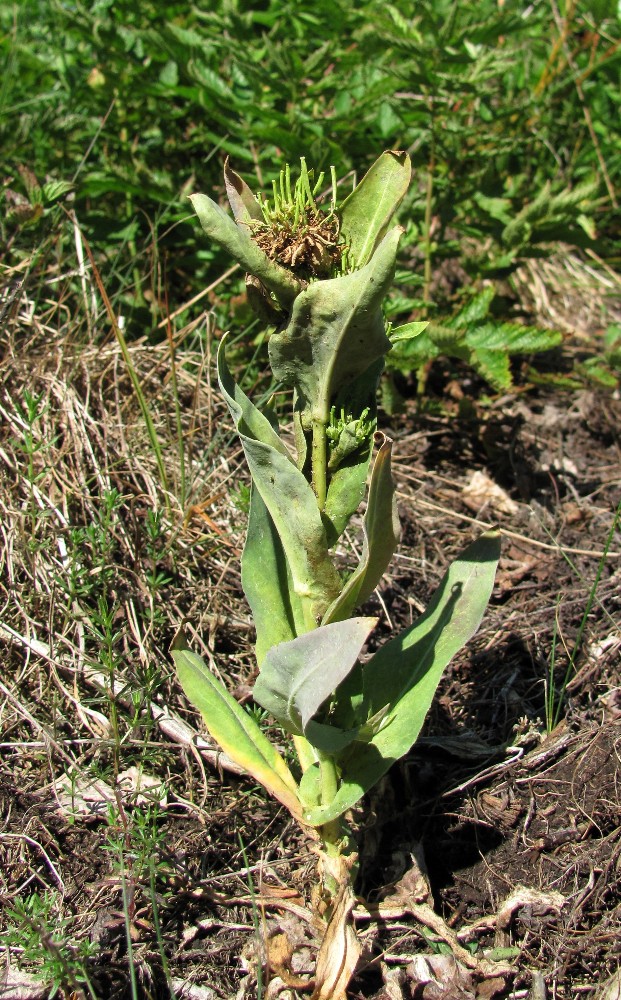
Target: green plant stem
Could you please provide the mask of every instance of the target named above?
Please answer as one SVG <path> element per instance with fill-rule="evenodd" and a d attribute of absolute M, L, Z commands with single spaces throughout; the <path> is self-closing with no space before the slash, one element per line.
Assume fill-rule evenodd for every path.
<path fill-rule="evenodd" d="M 310 743 L 302 736 L 294 736 L 292 737 L 300 766 L 303 773 L 316 762 L 316 757 Z"/>
<path fill-rule="evenodd" d="M 138 985 L 134 958 L 133 945 L 131 933 L 131 922 L 130 909 L 132 906 L 132 888 L 128 883 L 125 872 L 125 861 L 122 847 L 119 852 L 121 883 L 127 954 L 129 968 L 131 996 L 133 1000 L 138 1000 Z"/>
<path fill-rule="evenodd" d="M 336 765 L 333 756 L 317 751 L 319 761 L 321 777 L 321 805 L 328 805 L 335 799 L 338 789 L 338 777 Z M 336 856 L 341 853 L 340 845 L 342 838 L 342 826 L 340 818 L 323 825 L 320 830 L 325 851 L 328 856 Z"/>
<path fill-rule="evenodd" d="M 432 121 L 431 148 L 427 172 L 426 196 L 425 205 L 424 228 L 424 270 L 423 299 L 425 303 L 429 303 L 431 299 L 432 261 L 432 247 L 431 232 L 434 186 L 435 154 L 435 146 L 433 132 L 433 119 Z M 432 105 L 432 116 L 433 114 L 433 103 Z"/>
<path fill-rule="evenodd" d="M 312 484 L 320 511 L 324 510 L 326 501 L 327 489 L 327 420 L 320 420 L 314 419 L 312 427 L 312 450 L 311 454 L 312 470 Z"/>

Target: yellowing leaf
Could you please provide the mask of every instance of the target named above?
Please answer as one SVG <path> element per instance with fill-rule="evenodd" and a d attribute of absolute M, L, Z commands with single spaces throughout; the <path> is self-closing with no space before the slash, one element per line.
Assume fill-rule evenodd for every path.
<path fill-rule="evenodd" d="M 188 650 L 173 650 L 172 654 L 182 688 L 189 700 L 201 713 L 211 736 L 232 760 L 241 766 L 287 808 L 295 818 L 301 821 L 301 806 L 298 794 L 298 786 L 285 761 L 260 729 L 252 716 L 237 703 L 198 655 Z"/>

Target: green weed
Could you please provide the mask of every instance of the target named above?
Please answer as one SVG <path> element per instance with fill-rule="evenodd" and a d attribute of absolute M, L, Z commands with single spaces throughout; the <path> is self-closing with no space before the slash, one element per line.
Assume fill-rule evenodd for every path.
<path fill-rule="evenodd" d="M 71 936 L 71 922 L 62 915 L 61 899 L 54 891 L 30 894 L 16 901 L 7 911 L 8 923 L 3 935 L 4 944 L 17 952 L 19 964 L 25 964 L 49 989 L 49 999 L 67 993 L 82 998 L 86 995 L 93 1000 L 98 1000 L 88 974 L 89 961 L 96 953 L 96 946 L 86 939 L 73 940 Z"/>
<path fill-rule="evenodd" d="M 523 11 L 488 0 L 474 6 L 453 0 L 357 4 L 272 0 L 265 10 L 219 0 L 206 11 L 176 2 L 157 4 L 154 0 L 43 5 L 27 0 L 0 10 L 0 59 L 5 63 L 0 99 L 0 136 L 8 172 L 7 188 L 23 199 L 30 229 L 24 230 L 12 195 L 7 195 L 0 235 L 19 260 L 30 251 L 33 233 L 47 233 L 71 185 L 74 212 L 96 252 L 105 251 L 112 298 L 122 294 L 128 317 L 128 335 L 155 329 L 162 314 L 160 262 L 167 260 L 171 305 L 200 291 L 223 267 L 224 256 L 216 246 L 194 247 L 185 196 L 197 177 L 204 188 L 217 188 L 222 156 L 229 154 L 242 174 L 268 188 L 278 177 L 281 164 L 308 155 L 320 171 L 334 163 L 337 178 L 352 174 L 352 165 L 369 166 L 371 148 L 409 149 L 416 177 L 403 218 L 408 224 L 408 294 L 441 319 L 455 312 L 435 277 L 447 261 L 458 261 L 465 283 L 507 276 L 526 257 L 541 254 L 551 240 L 598 246 L 604 257 L 613 254 L 621 149 L 618 132 L 600 124 L 619 118 L 619 20 L 612 0 L 589 10 L 575 4 L 556 10 L 540 4 Z M 126 268 L 112 264 L 123 246 L 132 258 Z"/>
<path fill-rule="evenodd" d="M 429 366 L 434 359 L 441 356 L 459 359 L 470 365 L 497 391 L 507 391 L 512 385 L 510 362 L 512 357 L 549 350 L 561 343 L 562 335 L 556 331 L 498 320 L 490 313 L 496 290 L 490 286 L 474 296 L 452 317 L 443 322 L 431 321 L 426 324 L 414 324 L 416 330 L 408 337 L 408 325 L 396 328 L 392 334 L 394 345 L 388 359 L 388 371 L 418 372 L 418 387 L 420 394 L 424 393 Z M 402 330 L 406 336 L 399 335 Z"/>
<path fill-rule="evenodd" d="M 153 922 L 158 950 L 171 1000 L 176 997 L 162 935 L 159 908 L 163 899 L 158 881 L 166 878 L 168 868 L 163 858 L 163 832 L 158 824 L 159 816 L 157 808 L 141 808 L 136 806 L 130 810 L 126 809 L 119 795 L 116 808 L 111 808 L 108 817 L 109 827 L 103 848 L 110 853 L 113 869 L 119 877 L 121 884 L 125 930 L 132 1000 L 138 1000 L 138 977 L 133 945 L 134 925 L 140 905 L 146 897 Z"/>

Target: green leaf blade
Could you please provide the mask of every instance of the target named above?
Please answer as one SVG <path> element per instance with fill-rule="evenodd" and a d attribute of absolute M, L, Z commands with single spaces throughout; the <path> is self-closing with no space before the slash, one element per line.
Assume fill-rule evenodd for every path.
<path fill-rule="evenodd" d="M 201 713 L 211 736 L 226 754 L 287 807 L 294 817 L 300 819 L 301 809 L 297 784 L 284 760 L 259 728 L 252 716 L 237 703 L 198 655 L 188 650 L 176 649 L 172 653 L 181 685 L 188 699 Z"/>
<path fill-rule="evenodd" d="M 378 435 L 382 441 L 373 465 L 369 490 L 368 504 L 363 523 L 363 547 L 359 565 L 349 578 L 341 593 L 329 608 L 324 617 L 323 624 L 344 619 L 350 616 L 355 608 L 368 599 L 380 581 L 394 553 L 400 537 L 400 528 L 391 471 L 391 460 L 392 442 L 382 435 Z"/>
<path fill-rule="evenodd" d="M 257 662 L 260 667 L 267 652 L 272 646 L 289 641 L 305 631 L 304 612 L 302 603 L 295 591 L 283 547 L 272 519 L 258 490 L 252 487 L 250 509 L 246 540 L 242 555 L 241 572 L 243 589 L 251 609 L 256 631 L 256 652 Z"/>
<path fill-rule="evenodd" d="M 396 707 L 420 684 L 437 686 L 444 668 L 452 658 L 474 634 L 479 626 L 491 595 L 500 551 L 500 537 L 498 531 L 489 531 L 473 542 L 449 567 L 423 615 L 400 635 L 387 642 L 364 667 L 364 685 L 365 704 L 370 717 L 389 703 Z M 423 714 L 423 719 L 430 704 L 430 700 Z"/>
<path fill-rule="evenodd" d="M 499 533 L 492 531 L 485 534 L 466 549 L 449 568 L 423 616 L 402 634 L 386 643 L 363 667 L 363 718 L 370 718 L 387 708 L 377 733 L 366 743 L 353 743 L 345 752 L 341 761 L 341 785 L 333 802 L 305 811 L 305 818 L 312 825 L 321 825 L 334 819 L 353 806 L 386 772 L 394 762 L 407 753 L 417 738 L 445 667 L 458 650 L 469 640 L 479 626 L 491 594 L 500 548 Z"/>
<path fill-rule="evenodd" d="M 314 282 L 298 296 L 294 304 L 290 320 L 285 329 L 269 338 L 269 354 L 273 373 L 278 380 L 296 389 L 304 427 L 308 430 L 314 420 L 327 423 L 331 406 L 341 388 L 366 372 L 373 363 L 384 357 L 391 347 L 385 329 L 381 305 L 393 279 L 397 247 L 403 230 L 396 226 L 385 237 L 368 264 L 360 270 L 337 278 Z"/>
<path fill-rule="evenodd" d="M 356 618 L 318 628 L 293 640 L 274 647 L 266 654 L 253 694 L 255 700 L 272 714 L 283 726 L 296 735 L 306 735 L 311 719 L 349 673 L 355 664 L 362 648 L 377 621 L 375 618 Z"/>
<path fill-rule="evenodd" d="M 408 189 L 411 177 L 411 164 L 407 153 L 398 151 L 386 151 L 375 162 L 354 190 L 343 203 L 339 212 L 341 220 L 340 230 L 347 246 L 355 268 L 360 268 L 369 261 L 375 249 L 386 233 L 392 218 Z"/>
<path fill-rule="evenodd" d="M 288 307 L 292 305 L 302 286 L 292 273 L 271 260 L 267 256 L 252 239 L 246 226 L 239 226 L 220 206 L 207 196 L 202 194 L 190 195 L 193 207 L 206 234 L 225 248 L 238 263 L 248 272 L 256 276 L 276 297 L 281 304 Z"/>
<path fill-rule="evenodd" d="M 224 339 L 218 353 L 218 375 L 221 389 L 233 418 L 242 443 L 253 481 L 269 513 L 281 543 L 291 575 L 294 591 L 303 606 L 306 630 L 314 628 L 341 589 L 341 580 L 330 557 L 325 529 L 313 490 L 295 463 L 268 419 L 262 415 L 234 382 L 226 365 Z"/>

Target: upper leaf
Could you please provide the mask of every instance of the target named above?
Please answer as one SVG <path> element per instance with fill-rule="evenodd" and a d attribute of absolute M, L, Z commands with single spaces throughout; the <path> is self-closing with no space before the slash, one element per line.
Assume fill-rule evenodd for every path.
<path fill-rule="evenodd" d="M 386 336 L 381 304 L 393 278 L 397 248 L 402 230 L 396 226 L 385 237 L 368 264 L 360 270 L 337 278 L 314 282 L 296 298 L 289 323 L 283 331 L 272 336 L 269 343 L 270 360 L 275 377 L 287 385 L 294 386 L 298 394 L 298 405 L 307 430 L 314 419 L 327 424 L 331 406 L 339 389 L 367 370 L 374 361 L 383 357 L 390 349 L 390 342 Z"/>
<path fill-rule="evenodd" d="M 252 239 L 247 226 L 243 224 L 239 225 L 216 203 L 206 195 L 197 194 L 189 196 L 204 231 L 214 240 L 228 250 L 232 257 L 240 263 L 244 270 L 257 277 L 272 292 L 283 306 L 290 307 L 303 284 L 289 271 L 271 260 Z"/>
<path fill-rule="evenodd" d="M 348 248 L 348 259 L 354 268 L 360 268 L 369 261 L 375 249 L 387 231 L 393 216 L 408 189 L 411 176 L 411 162 L 406 152 L 386 151 L 375 162 L 354 190 L 343 203 L 338 213 L 341 221 L 340 232 Z"/>
<path fill-rule="evenodd" d="M 237 223 L 246 225 L 252 221 L 262 221 L 263 217 L 260 205 L 251 190 L 241 177 L 230 167 L 228 155 L 224 165 L 224 176 L 228 200 Z"/>
<path fill-rule="evenodd" d="M 238 431 L 253 481 L 269 513 L 283 549 L 291 576 L 293 588 L 303 607 L 307 629 L 314 628 L 341 589 L 341 581 L 330 557 L 326 534 L 313 490 L 266 417 L 262 415 L 234 382 L 226 365 L 224 339 L 218 353 L 218 375 L 220 386 Z"/>
<path fill-rule="evenodd" d="M 359 565 L 349 578 L 341 593 L 327 611 L 324 620 L 324 624 L 346 618 L 369 597 L 380 581 L 398 544 L 400 529 L 391 472 L 391 456 L 392 442 L 379 433 L 378 438 L 383 441 L 374 462 L 369 490 L 369 498 L 363 524 L 364 535 L 362 552 Z"/>

